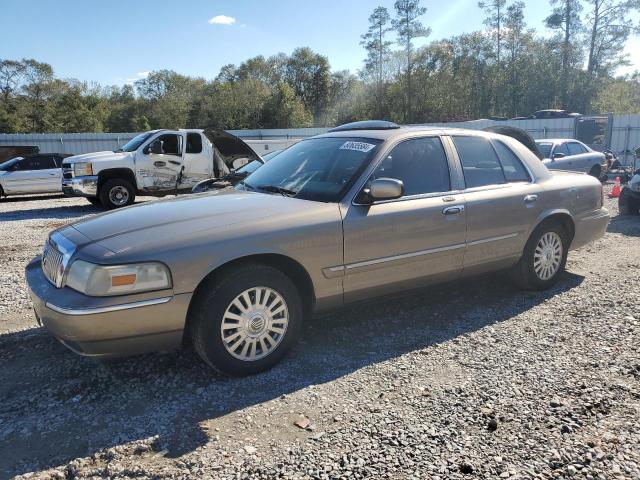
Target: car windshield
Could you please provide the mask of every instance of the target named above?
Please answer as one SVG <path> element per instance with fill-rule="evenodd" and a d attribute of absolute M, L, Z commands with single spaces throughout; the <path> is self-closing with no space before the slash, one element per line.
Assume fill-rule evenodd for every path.
<path fill-rule="evenodd" d="M 382 141 L 377 139 L 340 137 L 322 137 L 301 141 L 287 149 L 258 169 L 235 188 L 269 192 L 309 200 L 325 202 L 338 202 L 372 159 Z"/>
<path fill-rule="evenodd" d="M 236 171 L 235 173 L 240 174 L 248 174 L 252 173 L 265 163 L 261 161 L 257 160 L 253 160 Z"/>
<path fill-rule="evenodd" d="M 266 154 L 261 157 L 265 162 L 270 160 L 274 158 L 276 156 L 284 150 L 281 149 L 279 150 L 275 150 L 271 152 Z"/>
<path fill-rule="evenodd" d="M 137 150 L 154 132 L 147 132 L 138 135 L 132 139 L 124 145 L 114 152 L 131 152 Z"/>
<path fill-rule="evenodd" d="M 554 144 L 546 142 L 548 143 L 537 143 L 537 145 L 544 158 L 550 158 L 551 150 L 553 145 Z"/>
<path fill-rule="evenodd" d="M 1 163 L 0 164 L 0 171 L 8 171 L 14 164 L 23 159 L 23 157 L 16 157 Z"/>

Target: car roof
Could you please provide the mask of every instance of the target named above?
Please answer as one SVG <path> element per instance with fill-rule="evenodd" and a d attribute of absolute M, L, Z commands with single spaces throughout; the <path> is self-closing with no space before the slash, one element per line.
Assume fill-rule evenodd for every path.
<path fill-rule="evenodd" d="M 578 141 L 579 140 L 569 138 L 565 138 L 551 139 L 546 138 L 544 139 L 535 139 L 536 143 L 552 143 L 557 144 L 567 142 L 575 142 L 582 143 Z"/>
<path fill-rule="evenodd" d="M 323 137 L 354 137 L 378 139 L 385 141 L 385 140 L 414 133 L 418 134 L 422 133 L 436 135 L 458 135 L 463 134 L 467 135 L 482 136 L 489 138 L 499 136 L 496 134 L 480 130 L 449 127 L 408 126 L 400 126 L 399 128 L 387 129 L 374 129 L 366 130 L 362 129 L 346 130 L 331 132 L 319 135 L 314 138 Z"/>

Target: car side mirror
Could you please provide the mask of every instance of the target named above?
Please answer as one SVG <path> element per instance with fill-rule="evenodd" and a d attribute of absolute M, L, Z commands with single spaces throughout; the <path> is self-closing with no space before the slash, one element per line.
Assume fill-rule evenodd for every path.
<path fill-rule="evenodd" d="M 371 204 L 378 201 L 392 200 L 394 199 L 401 198 L 404 194 L 404 187 L 403 182 L 397 179 L 389 178 L 379 178 L 374 180 L 360 192 L 356 198 L 356 203 L 367 204 Z"/>
<path fill-rule="evenodd" d="M 558 152 L 553 155 L 553 160 L 558 159 L 564 158 L 566 155 L 563 153 Z"/>

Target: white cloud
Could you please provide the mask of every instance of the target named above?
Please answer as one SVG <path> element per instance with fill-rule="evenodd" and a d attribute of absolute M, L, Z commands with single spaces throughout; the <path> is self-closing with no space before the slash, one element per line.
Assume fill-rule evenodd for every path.
<path fill-rule="evenodd" d="M 237 20 L 233 17 L 224 15 L 217 15 L 208 20 L 208 23 L 214 25 L 212 24 L 225 25 L 231 25 L 235 23 L 236 21 Z"/>
<path fill-rule="evenodd" d="M 124 83 L 127 84 L 131 85 L 136 82 L 135 81 L 143 79 L 148 77 L 150 73 L 149 71 L 141 71 L 143 72 L 138 72 L 136 76 L 131 78 L 126 78 Z"/>

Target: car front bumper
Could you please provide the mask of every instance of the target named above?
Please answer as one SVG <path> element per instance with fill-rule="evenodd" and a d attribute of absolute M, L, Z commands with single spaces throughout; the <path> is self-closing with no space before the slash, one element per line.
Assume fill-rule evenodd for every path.
<path fill-rule="evenodd" d="M 171 350 L 181 346 L 191 294 L 174 295 L 170 290 L 140 294 L 112 297 L 88 297 L 69 288 L 57 288 L 47 280 L 41 268 L 41 262 L 39 257 L 28 264 L 25 271 L 31 297 L 38 322 L 46 328 L 62 343 L 76 353 L 87 356 L 110 357 L 131 355 L 154 351 Z"/>
<path fill-rule="evenodd" d="M 98 176 L 82 176 L 62 180 L 62 190 L 65 195 L 75 197 L 79 196 L 84 197 L 93 197 L 97 196 Z"/>
<path fill-rule="evenodd" d="M 570 248 L 573 250 L 581 247 L 603 236 L 606 231 L 610 220 L 610 216 L 608 210 L 604 208 L 601 208 L 575 220 L 575 234 Z"/>

